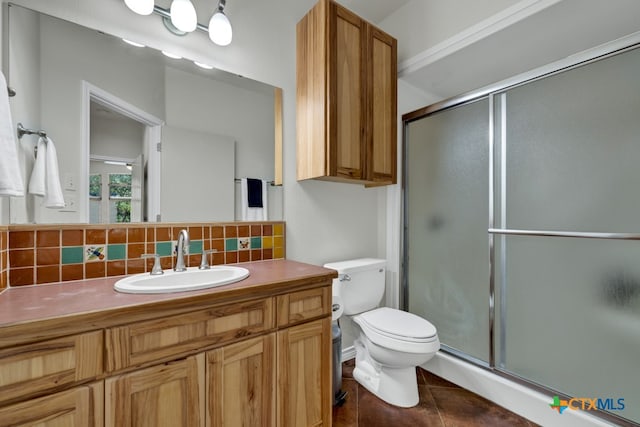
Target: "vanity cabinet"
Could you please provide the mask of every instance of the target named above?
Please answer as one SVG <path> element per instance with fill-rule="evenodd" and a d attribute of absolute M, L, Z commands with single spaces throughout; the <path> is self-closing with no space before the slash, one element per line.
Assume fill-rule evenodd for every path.
<path fill-rule="evenodd" d="M 320 0 L 297 25 L 296 103 L 297 113 L 297 180 L 314 178 L 337 181 L 359 183 L 369 186 L 395 184 L 397 179 L 397 41 L 390 36 L 332 0 Z"/>
<path fill-rule="evenodd" d="M 256 278 L 248 280 L 244 288 L 231 287 L 218 293 L 175 297 L 134 296 L 131 300 L 153 301 L 146 304 L 127 304 L 128 298 L 117 294 L 114 299 L 125 303 L 112 309 L 83 311 L 75 317 L 46 317 L 34 322 L 17 322 L 0 327 L 0 427 L 25 425 L 118 427 L 125 426 L 181 427 L 250 426 L 329 426 L 331 422 L 331 281 L 336 272 L 286 261 L 278 261 L 253 267 Z M 288 274 L 291 278 L 283 284 L 272 278 Z M 261 277 L 262 268 L 276 271 Z M 113 286 L 101 279 L 96 286 Z M 114 296 L 109 287 L 102 295 Z"/>

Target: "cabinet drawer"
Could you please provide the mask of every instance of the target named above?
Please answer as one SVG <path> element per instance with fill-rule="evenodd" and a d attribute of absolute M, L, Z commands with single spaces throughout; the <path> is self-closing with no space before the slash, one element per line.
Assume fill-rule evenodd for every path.
<path fill-rule="evenodd" d="M 93 384 L 75 387 L 69 390 L 35 399 L 29 400 L 5 407 L 0 409 L 0 427 L 17 426 L 76 426 L 97 427 L 102 426 L 103 414 L 104 390 L 103 381 Z"/>
<path fill-rule="evenodd" d="M 278 317 L 278 327 L 298 323 L 305 320 L 331 315 L 331 287 L 327 286 L 325 287 L 303 291 L 295 292 L 277 297 Z"/>
<path fill-rule="evenodd" d="M 95 331 L 83 334 L 0 350 L 0 400 L 4 402 L 46 391 L 53 391 L 75 382 L 96 377 L 103 372 L 103 331 Z"/>
<path fill-rule="evenodd" d="M 106 331 L 107 371 L 113 371 L 154 361 L 179 356 L 184 353 L 220 343 L 225 343 L 266 331 L 274 327 L 273 298 L 232 304 L 210 309 L 142 322 L 126 326 L 111 328 Z"/>

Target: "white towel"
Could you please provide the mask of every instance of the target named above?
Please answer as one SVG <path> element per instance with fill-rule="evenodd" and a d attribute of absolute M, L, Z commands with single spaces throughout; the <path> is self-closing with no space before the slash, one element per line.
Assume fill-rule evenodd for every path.
<path fill-rule="evenodd" d="M 0 71 L 0 196 L 24 196 L 24 186 L 18 160 L 14 128 L 9 105 L 7 85 L 4 75 Z"/>
<path fill-rule="evenodd" d="M 28 186 L 28 192 L 33 195 L 46 196 L 46 141 L 44 137 L 40 137 L 36 146 L 36 157 Z"/>
<path fill-rule="evenodd" d="M 57 157 L 57 153 L 53 141 L 48 137 L 41 137 L 38 142 L 37 147 L 37 158 L 31 176 L 29 184 L 29 193 L 45 197 L 43 203 L 45 207 L 55 209 L 63 208 L 65 204 L 60 181 Z"/>
<path fill-rule="evenodd" d="M 248 192 L 247 179 L 242 177 L 241 182 L 241 193 L 242 221 L 264 221 L 268 220 L 267 186 L 267 181 L 261 179 L 262 185 L 262 196 L 263 208 L 251 207 L 248 206 Z"/>

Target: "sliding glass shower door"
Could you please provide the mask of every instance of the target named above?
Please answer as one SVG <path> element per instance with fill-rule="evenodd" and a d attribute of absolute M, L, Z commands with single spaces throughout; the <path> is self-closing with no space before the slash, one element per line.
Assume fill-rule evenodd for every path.
<path fill-rule="evenodd" d="M 427 319 L 437 327 L 441 342 L 449 347 L 487 363 L 489 359 L 489 290 L 488 286 L 490 269 L 487 239 L 489 190 L 489 101 L 485 98 L 472 103 L 438 113 L 412 123 L 407 126 L 406 163 L 407 178 L 406 195 L 407 208 L 405 225 L 411 237 L 404 242 L 409 246 L 405 278 L 408 282 L 408 296 L 409 310 Z"/>
<path fill-rule="evenodd" d="M 640 53 L 638 49 L 545 78 L 495 94 L 495 143 L 496 233 L 496 299 L 501 302 L 497 314 L 500 344 L 496 362 L 500 369 L 570 396 L 612 400 L 607 410 L 640 422 L 640 265 L 640 241 L 632 240 L 640 230 Z"/>
<path fill-rule="evenodd" d="M 599 411 L 640 424 L 640 174 L 640 49 L 637 45 L 582 63 L 517 82 L 478 95 L 428 108 L 405 122 L 405 286 L 408 309 L 435 324 L 446 351 L 567 398 L 599 399 Z"/>

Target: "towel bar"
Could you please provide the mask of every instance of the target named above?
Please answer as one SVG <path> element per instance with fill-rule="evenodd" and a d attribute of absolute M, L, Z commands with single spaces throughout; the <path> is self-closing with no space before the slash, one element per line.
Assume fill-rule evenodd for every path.
<path fill-rule="evenodd" d="M 33 130 L 25 128 L 24 127 L 21 123 L 18 123 L 17 128 L 17 132 L 19 140 L 20 139 L 25 135 L 37 135 L 43 138 L 47 136 L 47 135 L 46 131 L 42 130 Z"/>

